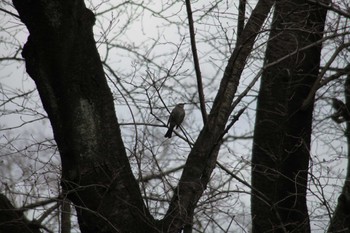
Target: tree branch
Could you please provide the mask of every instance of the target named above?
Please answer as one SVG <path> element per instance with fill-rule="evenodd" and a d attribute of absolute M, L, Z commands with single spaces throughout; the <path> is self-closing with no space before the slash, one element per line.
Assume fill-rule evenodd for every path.
<path fill-rule="evenodd" d="M 344 49 L 349 47 L 350 43 L 344 43 L 338 47 L 321 71 L 318 76 L 307 97 L 304 101 L 302 107 L 303 109 L 307 107 L 312 101 L 313 97 L 316 93 L 318 89 L 325 85 L 329 82 L 342 75 L 345 74 L 344 71 L 346 72 L 350 67 L 350 63 L 344 70 L 343 68 L 343 72 L 339 72 L 336 74 L 322 81 L 322 77 L 323 79 L 325 74 L 326 73 L 333 62 L 337 57 L 340 52 Z"/>
<path fill-rule="evenodd" d="M 200 103 L 200 107 L 202 115 L 204 126 L 207 122 L 207 114 L 205 104 L 205 100 L 203 88 L 202 79 L 197 51 L 196 44 L 194 28 L 193 16 L 192 13 L 190 0 L 186 0 L 186 7 L 188 18 L 191 43 L 191 47 L 192 51 L 194 64 L 196 75 L 198 91 Z"/>
<path fill-rule="evenodd" d="M 40 225 L 35 223 L 36 222 L 31 222 L 25 218 L 25 217 L 22 210 L 17 209 L 12 205 L 10 201 L 5 195 L 1 194 L 0 195 L 0 232 L 19 232 L 28 233 L 38 233 L 42 232 L 38 229 L 41 227 Z"/>
<path fill-rule="evenodd" d="M 2 11 L 18 19 L 21 18 L 19 16 L 9 11 L 2 8 L 0 8 L 0 11 Z"/>
<path fill-rule="evenodd" d="M 317 5 L 322 7 L 328 10 L 334 11 L 334 12 L 347 18 L 350 18 L 350 14 L 349 11 L 347 12 L 341 9 L 340 7 L 333 3 L 332 2 L 328 4 L 323 2 L 319 0 L 307 0 L 309 3 Z"/>
<path fill-rule="evenodd" d="M 246 5 L 246 0 L 240 0 L 239 3 L 238 13 L 238 17 L 237 34 L 237 42 L 244 28 L 245 17 Z"/>
<path fill-rule="evenodd" d="M 209 181 L 212 172 L 215 167 L 217 157 L 222 140 L 220 138 L 225 129 L 226 124 L 232 111 L 231 104 L 235 95 L 241 74 L 246 64 L 246 60 L 252 49 L 256 38 L 274 2 L 273 0 L 260 0 L 253 11 L 238 41 L 237 45 L 230 58 L 227 66 L 211 111 L 208 117 L 207 123 L 199 134 L 198 138 L 189 155 L 179 183 L 174 192 L 174 194 L 163 222 L 163 226 L 167 229 L 181 229 L 188 219 L 189 215 L 193 210 L 206 187 Z"/>

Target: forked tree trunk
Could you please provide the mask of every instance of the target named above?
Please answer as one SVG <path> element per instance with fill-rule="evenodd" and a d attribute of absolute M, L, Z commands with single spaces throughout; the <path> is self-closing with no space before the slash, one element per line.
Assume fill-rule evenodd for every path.
<path fill-rule="evenodd" d="M 23 49 L 27 72 L 35 82 L 44 107 L 50 120 L 61 157 L 62 167 L 62 187 L 76 207 L 81 232 L 153 232 L 154 221 L 144 204 L 138 185 L 132 173 L 121 136 L 119 127 L 115 113 L 113 98 L 107 83 L 92 31 L 95 18 L 92 12 L 86 8 L 83 0 L 61 0 L 43 1 L 15 0 L 13 2 L 22 20 L 29 30 L 30 35 Z"/>
<path fill-rule="evenodd" d="M 258 99 L 252 160 L 252 178 L 253 194 L 251 198 L 252 204 L 253 233 L 270 232 L 310 232 L 308 212 L 306 202 L 306 193 L 313 106 L 313 102 L 302 109 L 303 103 L 316 79 L 319 71 L 321 44 L 317 42 L 322 38 L 326 14 L 326 10 L 317 6 L 308 4 L 303 0 L 284 0 L 276 2 L 271 31 L 266 53 L 265 64 L 272 63 L 285 56 L 291 55 L 277 64 L 266 69 L 263 74 Z M 314 44 L 315 45 L 307 49 L 302 48 Z"/>

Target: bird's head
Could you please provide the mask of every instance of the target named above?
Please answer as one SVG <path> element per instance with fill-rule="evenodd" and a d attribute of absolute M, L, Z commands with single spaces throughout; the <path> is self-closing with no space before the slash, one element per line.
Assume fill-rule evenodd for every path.
<path fill-rule="evenodd" d="M 178 107 L 183 108 L 184 108 L 185 103 L 181 103 L 177 104 Z"/>

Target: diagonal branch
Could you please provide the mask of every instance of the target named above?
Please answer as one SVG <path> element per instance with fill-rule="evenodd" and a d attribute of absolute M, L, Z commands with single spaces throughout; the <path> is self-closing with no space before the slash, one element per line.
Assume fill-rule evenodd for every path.
<path fill-rule="evenodd" d="M 20 209 L 16 209 L 10 201 L 4 194 L 0 193 L 0 232 L 10 232 L 37 233 L 41 232 L 40 229 L 41 226 L 35 222 L 32 222 L 27 219 L 23 213 L 24 212 Z"/>
<path fill-rule="evenodd" d="M 309 3 L 317 5 L 322 7 L 326 9 L 334 12 L 338 14 L 347 18 L 350 18 L 350 13 L 344 9 L 344 10 L 339 7 L 336 3 L 326 3 L 319 0 L 308 0 Z"/>
<path fill-rule="evenodd" d="M 337 57 L 339 53 L 350 46 L 350 43 L 345 43 L 343 44 L 337 48 L 322 70 L 319 74 L 306 99 L 304 100 L 302 108 L 306 108 L 312 101 L 313 97 L 316 93 L 318 89 L 325 85 L 329 82 L 341 76 L 342 75 L 347 74 L 349 68 L 349 64 L 343 71 L 329 77 L 329 78 L 322 80 L 331 65 Z"/>
<path fill-rule="evenodd" d="M 209 113 L 207 123 L 200 133 L 189 155 L 179 183 L 174 192 L 174 194 L 165 217 L 162 223 L 164 229 L 180 229 L 191 221 L 191 215 L 197 203 L 208 183 L 213 170 L 215 168 L 217 156 L 222 142 L 221 138 L 232 110 L 231 104 L 235 95 L 242 72 L 245 66 L 247 57 L 251 52 L 256 38 L 274 3 L 274 0 L 260 0 L 253 11 L 239 39 L 236 47 L 229 60 L 210 114 Z M 178 232 L 174 230 L 170 232 Z"/>
<path fill-rule="evenodd" d="M 237 41 L 240 36 L 244 28 L 245 17 L 246 7 L 246 0 L 240 0 L 239 3 L 238 14 L 238 18 L 237 33 Z"/>
<path fill-rule="evenodd" d="M 342 190 L 338 198 L 338 202 L 330 222 L 330 225 L 327 232 L 347 232 L 350 228 L 350 214 L 349 210 L 350 204 L 350 122 L 346 122 L 345 137 L 346 137 L 348 150 L 347 155 L 347 170 L 344 184 L 343 185 Z M 346 78 L 344 86 L 345 92 L 345 101 L 348 109 L 350 106 L 350 72 Z"/>
<path fill-rule="evenodd" d="M 192 12 L 190 0 L 186 0 L 186 7 L 188 18 L 189 24 L 189 28 L 191 43 L 191 47 L 193 56 L 194 64 L 196 75 L 198 91 L 200 103 L 200 107 L 202 115 L 204 126 L 207 122 L 207 114 L 205 106 L 205 99 L 203 89 L 202 79 L 197 51 L 195 36 L 194 27 L 193 17 Z"/>

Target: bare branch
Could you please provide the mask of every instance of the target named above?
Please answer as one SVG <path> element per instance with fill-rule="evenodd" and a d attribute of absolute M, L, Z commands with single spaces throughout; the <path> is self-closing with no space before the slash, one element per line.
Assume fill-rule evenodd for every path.
<path fill-rule="evenodd" d="M 237 41 L 240 36 L 244 28 L 245 18 L 246 4 L 246 0 L 240 0 L 239 2 L 238 13 L 238 17 L 237 34 Z"/>
<path fill-rule="evenodd" d="M 193 60 L 196 74 L 198 93 L 200 102 L 200 108 L 202 113 L 202 117 L 204 125 L 206 124 L 207 120 L 207 114 L 205 104 L 205 99 L 203 89 L 202 79 L 199 62 L 196 45 L 195 35 L 193 18 L 190 0 L 186 0 L 186 6 L 189 24 L 190 37 L 191 41 L 191 47 L 193 56 Z"/>

